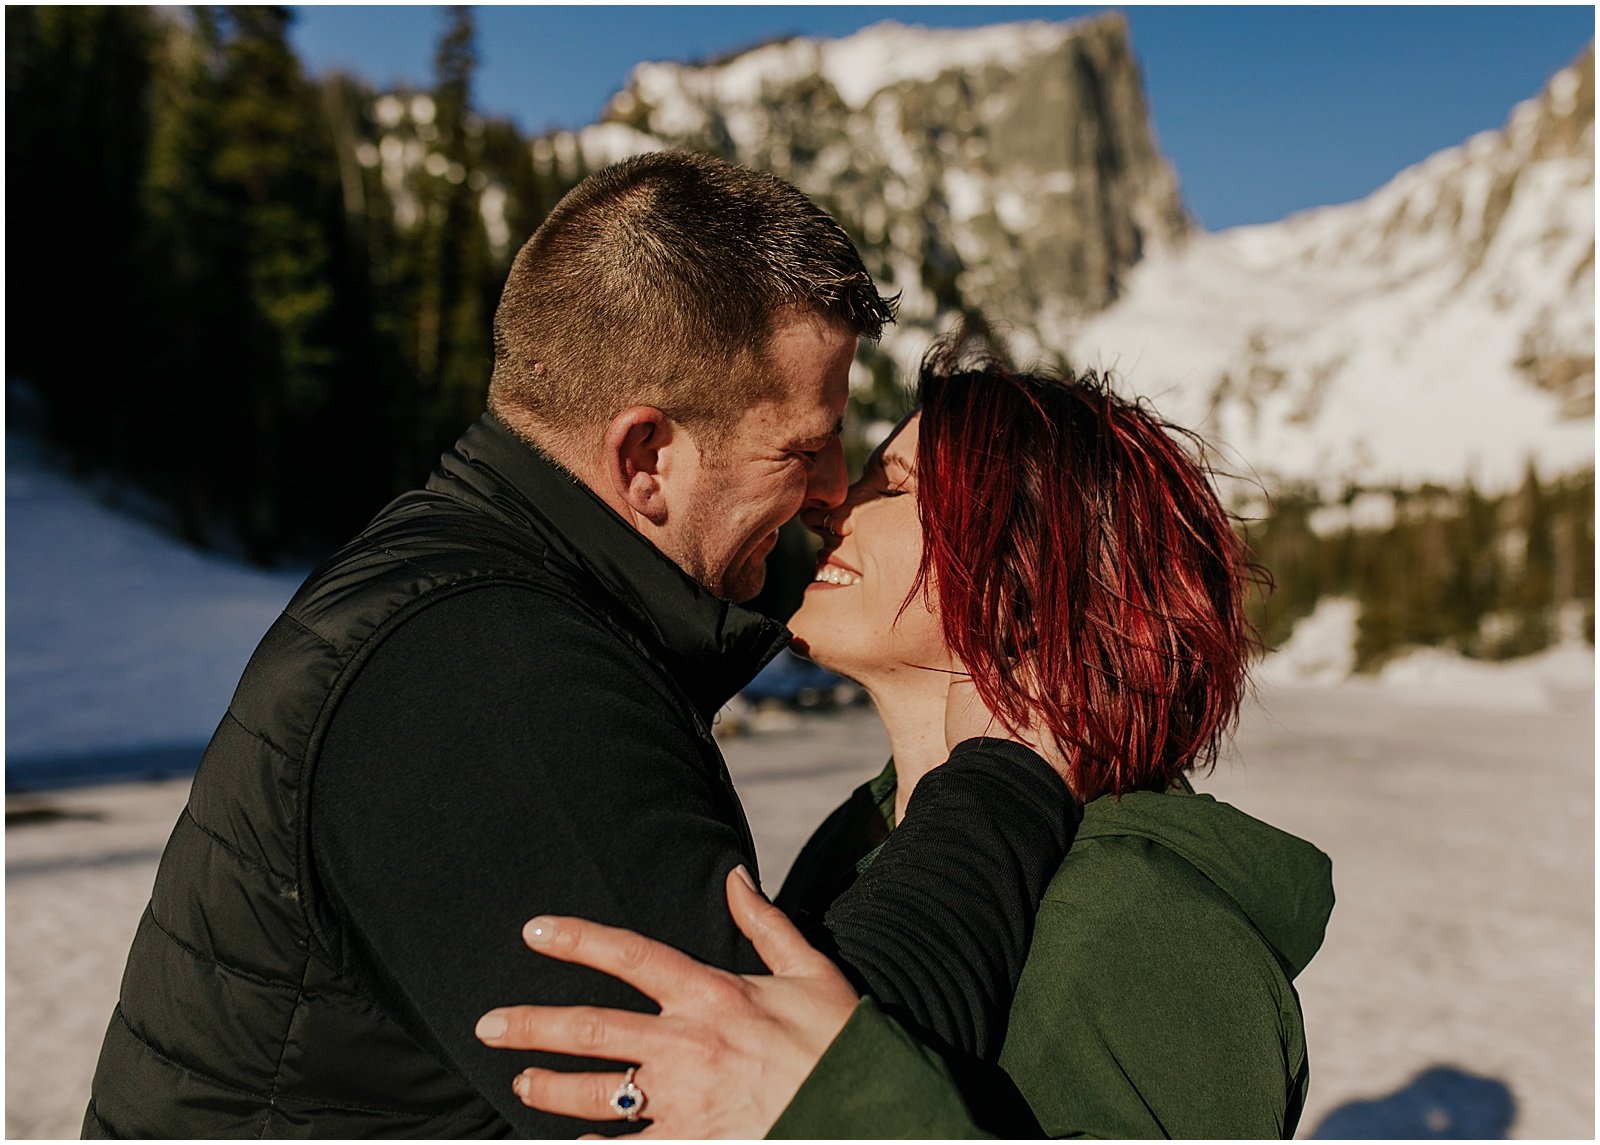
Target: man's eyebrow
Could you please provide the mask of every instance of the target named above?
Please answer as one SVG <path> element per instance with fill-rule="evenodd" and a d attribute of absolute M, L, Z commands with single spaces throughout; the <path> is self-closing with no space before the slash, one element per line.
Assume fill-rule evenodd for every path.
<path fill-rule="evenodd" d="M 821 447 L 825 446 L 835 438 L 841 436 L 843 431 L 843 422 L 842 417 L 829 432 L 794 440 L 790 445 L 795 448 L 801 448 L 811 446 Z"/>

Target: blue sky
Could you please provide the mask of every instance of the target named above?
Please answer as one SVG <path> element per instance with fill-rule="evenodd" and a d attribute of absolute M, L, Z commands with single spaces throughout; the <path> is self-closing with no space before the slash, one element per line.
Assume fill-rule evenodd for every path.
<path fill-rule="evenodd" d="M 1278 219 L 1299 209 L 1363 197 L 1411 162 L 1503 123 L 1514 103 L 1533 95 L 1594 38 L 1593 7 L 1203 7 L 1125 6 L 1160 144 L 1178 171 L 1187 203 L 1208 229 Z M 509 116 L 527 130 L 587 125 L 639 60 L 700 60 L 784 34 L 840 36 L 884 19 L 931 26 L 962 27 L 1024 19 L 1071 19 L 1106 9 L 1050 6 L 657 6 L 639 7 L 571 6 L 485 6 L 478 10 L 480 64 L 475 93 L 479 110 Z M 311 71 L 341 66 L 379 84 L 428 82 L 442 14 L 433 6 L 298 6 L 291 36 Z"/>

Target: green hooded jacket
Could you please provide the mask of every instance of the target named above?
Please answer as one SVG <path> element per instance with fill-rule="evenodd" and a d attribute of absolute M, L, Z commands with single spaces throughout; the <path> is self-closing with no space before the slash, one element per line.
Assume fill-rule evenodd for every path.
<path fill-rule="evenodd" d="M 1316 848 L 1209 796 L 1177 791 L 1100 798 L 1087 805 L 1076 842 L 1045 893 L 999 1060 L 1046 1136 L 1110 1138 L 1244 1138 L 1292 1136 L 1306 1097 L 1309 1075 L 1303 1019 L 1292 980 L 1318 950 L 1333 903 L 1330 861 Z M 771 1137 L 976 1137 L 1003 1125 L 984 1111 L 991 1093 L 958 1088 L 941 1058 L 919 1044 L 869 999 L 865 999 L 771 1130 Z M 840 880 L 867 863 L 893 818 L 893 766 L 831 817 L 801 855 L 779 900 L 787 909 L 814 894 L 838 894 Z"/>

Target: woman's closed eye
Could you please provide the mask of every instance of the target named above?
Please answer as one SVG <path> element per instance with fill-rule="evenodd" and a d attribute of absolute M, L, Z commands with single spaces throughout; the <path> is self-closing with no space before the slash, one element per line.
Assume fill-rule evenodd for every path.
<path fill-rule="evenodd" d="M 898 463 L 885 466 L 880 472 L 880 495 L 890 497 L 906 495 L 915 491 L 914 476 L 910 468 L 903 464 Z"/>
<path fill-rule="evenodd" d="M 913 492 L 908 476 L 904 475 L 891 476 L 882 466 L 875 466 L 868 469 L 852 488 L 859 491 L 859 496 L 866 499 L 897 497 Z"/>

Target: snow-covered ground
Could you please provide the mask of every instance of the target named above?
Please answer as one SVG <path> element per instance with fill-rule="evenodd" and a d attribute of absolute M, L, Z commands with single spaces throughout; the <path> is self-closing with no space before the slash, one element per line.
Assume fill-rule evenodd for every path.
<path fill-rule="evenodd" d="M 219 721 L 251 651 L 307 571 L 261 571 L 230 559 L 189 549 L 146 522 L 101 504 L 87 489 L 46 464 L 30 441 L 8 434 L 6 445 L 6 752 L 8 778 L 76 767 L 92 758 L 156 756 L 168 750 L 197 755 Z"/>

